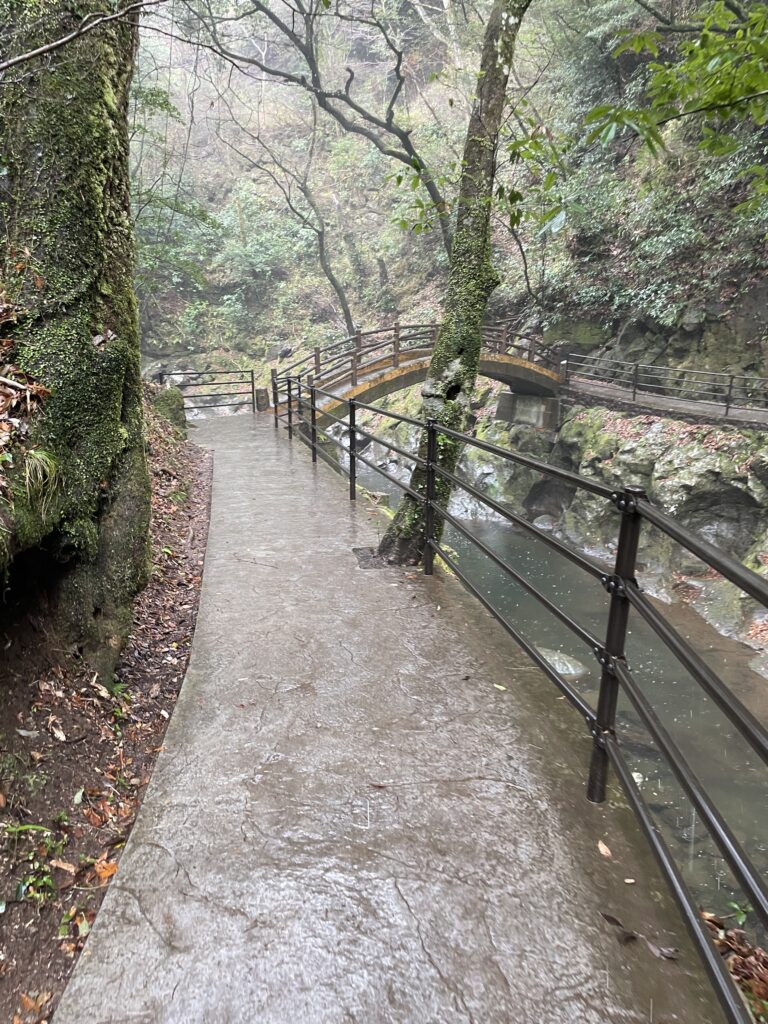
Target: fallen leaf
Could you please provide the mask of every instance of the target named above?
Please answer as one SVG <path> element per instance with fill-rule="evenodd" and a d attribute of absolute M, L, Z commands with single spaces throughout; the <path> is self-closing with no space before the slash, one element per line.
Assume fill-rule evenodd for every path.
<path fill-rule="evenodd" d="M 50 862 L 51 866 L 65 871 L 73 875 L 78 871 L 74 864 L 57 859 L 52 859 Z"/>
<path fill-rule="evenodd" d="M 91 808 L 87 808 L 82 812 L 91 825 L 98 828 L 102 826 L 103 822 L 102 818 Z"/>
<path fill-rule="evenodd" d="M 98 877 L 101 881 L 105 881 L 112 877 L 116 872 L 118 868 L 118 864 L 116 862 L 112 862 L 105 860 L 99 860 L 94 864 L 94 868 Z"/>
<path fill-rule="evenodd" d="M 624 928 L 622 922 L 617 918 L 612 915 L 603 912 L 599 912 L 606 922 L 615 927 Z"/>
<path fill-rule="evenodd" d="M 648 948 L 655 957 L 674 960 L 679 958 L 679 950 L 673 947 L 662 947 L 647 938 L 643 936 L 645 942 Z"/>
<path fill-rule="evenodd" d="M 599 840 L 597 846 L 598 844 L 598 849 L 601 855 L 606 858 L 612 858 L 612 853 L 609 847 L 601 840 Z"/>
<path fill-rule="evenodd" d="M 47 723 L 49 730 L 56 739 L 62 742 L 66 741 L 66 737 L 61 726 L 59 719 L 51 715 L 48 720 Z"/>
<path fill-rule="evenodd" d="M 0 808 L 5 808 L 7 805 L 7 799 L 5 795 L 1 790 L 0 793 Z"/>
<path fill-rule="evenodd" d="M 91 682 L 91 686 L 98 694 L 98 695 L 107 700 L 111 700 L 111 695 L 107 689 L 101 684 L 97 682 L 97 678 L 95 675 L 94 678 Z"/>

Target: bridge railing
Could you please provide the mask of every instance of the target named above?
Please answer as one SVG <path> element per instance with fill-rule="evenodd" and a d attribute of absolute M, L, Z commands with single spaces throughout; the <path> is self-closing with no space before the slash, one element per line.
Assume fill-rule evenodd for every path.
<path fill-rule="evenodd" d="M 637 400 L 638 395 L 657 395 L 684 400 L 688 402 L 722 405 L 726 416 L 733 407 L 768 409 L 768 379 L 744 374 L 731 374 L 707 370 L 683 369 L 612 359 L 602 356 L 590 356 L 571 354 L 562 362 L 564 383 L 578 387 L 579 382 L 611 385 L 622 391 L 630 392 L 633 400 Z"/>
<path fill-rule="evenodd" d="M 526 455 L 447 428 L 434 421 L 424 422 L 351 399 L 346 401 L 346 416 L 331 414 L 320 405 L 321 400 L 338 397 L 298 375 L 283 378 L 280 385 L 286 412 L 274 414 L 276 428 L 284 417 L 290 438 L 298 437 L 309 445 L 314 463 L 320 456 L 349 477 L 349 499 L 356 499 L 358 464 L 366 465 L 425 508 L 425 533 L 423 551 L 424 574 L 431 575 L 436 557 L 448 566 L 582 716 L 594 740 L 586 794 L 593 803 L 605 800 L 608 765 L 612 766 L 676 900 L 728 1019 L 733 1024 L 750 1024 L 752 1017 L 741 998 L 626 759 L 616 715 L 619 693 L 626 697 L 702 821 L 763 927 L 768 929 L 768 890 L 765 880 L 661 718 L 645 696 L 625 652 L 630 612 L 640 616 L 733 726 L 763 766 L 768 765 L 768 732 L 643 592 L 636 579 L 636 561 L 642 526 L 654 526 L 767 609 L 768 581 L 685 528 L 650 503 L 641 488 L 614 488 Z M 438 442 L 443 436 L 602 499 L 616 511 L 618 518 L 616 557 L 612 571 L 548 533 L 438 464 Z M 596 658 L 601 670 L 599 694 L 595 708 L 562 676 L 532 641 L 490 601 L 441 542 L 440 523 L 448 523 L 569 630 Z M 604 632 L 599 636 L 578 622 L 573 612 L 542 592 L 538 584 L 488 545 L 446 507 L 450 487 L 460 488 L 483 506 L 530 535 L 582 570 L 591 585 L 604 587 L 610 598 Z M 362 409 L 396 423 L 413 425 L 422 431 L 418 452 L 408 452 L 386 437 L 361 428 L 356 419 Z M 361 453 L 359 439 L 378 444 L 404 457 L 421 472 L 407 484 Z M 325 446 L 333 445 L 347 457 L 346 468 L 329 454 Z M 320 427 L 319 416 L 335 429 Z"/>
<path fill-rule="evenodd" d="M 328 346 L 315 348 L 313 352 L 282 369 L 273 371 L 273 379 L 279 388 L 288 377 L 307 379 L 310 375 L 318 386 L 328 386 L 348 382 L 354 387 L 366 373 L 378 367 L 386 358 L 395 369 L 399 366 L 401 357 L 408 357 L 419 351 L 429 352 L 434 345 L 441 325 L 437 323 L 417 324 L 396 324 L 368 331 L 361 331 Z M 511 354 L 527 361 L 543 365 L 550 369 L 559 369 L 554 358 L 533 339 L 510 332 L 506 326 L 488 325 L 483 328 L 483 350 L 498 354 Z"/>

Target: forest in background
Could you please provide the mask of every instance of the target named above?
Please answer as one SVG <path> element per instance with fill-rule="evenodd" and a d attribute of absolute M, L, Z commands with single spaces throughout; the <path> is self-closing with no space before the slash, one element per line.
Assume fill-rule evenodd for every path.
<path fill-rule="evenodd" d="M 347 131 L 304 88 L 213 52 L 203 26 L 179 2 L 146 19 L 131 101 L 132 169 L 143 351 L 147 370 L 195 366 L 232 367 L 273 364 L 281 354 L 329 342 L 349 333 L 352 323 L 368 328 L 400 318 L 414 322 L 439 319 L 448 263 L 433 199 L 424 188 L 426 166 L 449 208 L 455 193 L 486 8 L 481 6 L 399 5 L 373 24 L 367 17 L 341 19 L 330 10 L 317 50 L 330 88 L 342 91 L 349 79 L 353 101 L 379 116 L 403 77 L 395 102 L 396 117 L 419 156 L 410 166 L 386 154 L 364 134 Z M 500 147 L 493 215 L 494 256 L 502 282 L 492 297 L 489 318 L 507 320 L 514 329 L 578 347 L 623 344 L 623 354 L 667 363 L 766 374 L 765 312 L 766 202 L 759 170 L 764 165 L 765 131 L 759 122 L 734 116 L 716 131 L 699 117 L 672 118 L 659 129 L 659 145 L 631 117 L 652 105 L 656 67 L 679 54 L 680 36 L 659 33 L 661 15 L 677 22 L 694 17 L 696 5 L 672 2 L 653 13 L 631 0 L 569 3 L 543 0 L 531 6 L 522 25 Z M 301 73 L 296 53 L 274 25 L 250 20 L 233 30 L 232 51 Z M 621 112 L 613 122 L 599 123 L 609 106 Z M 731 332 L 727 321 L 744 320 Z"/>

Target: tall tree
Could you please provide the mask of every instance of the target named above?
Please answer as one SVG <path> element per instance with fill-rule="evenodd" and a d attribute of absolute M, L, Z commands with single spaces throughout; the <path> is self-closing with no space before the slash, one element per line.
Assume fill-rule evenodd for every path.
<path fill-rule="evenodd" d="M 3 525 L 0 570 L 31 549 L 43 555 L 48 577 L 57 564 L 57 584 L 51 595 L 54 618 L 69 642 L 81 649 L 98 669 L 109 675 L 130 625 L 132 597 L 145 579 L 148 563 L 149 487 L 143 440 L 138 328 L 132 281 L 132 237 L 129 201 L 127 107 L 138 29 L 131 16 L 103 23 L 84 39 L 76 35 L 61 52 L 43 53 L 6 74 L 0 82 L 0 232 L 4 249 L 0 258 L 0 289 L 18 312 L 0 331 L 0 346 L 14 364 L 51 391 L 42 411 L 32 420 L 30 438 L 17 453 L 11 480 L 11 501 L 0 508 Z M 93 20 L 103 5 L 91 0 L 73 6 L 61 0 L 0 0 L 0 33 L 13 53 L 31 52 Z M 34 464 L 45 472 L 29 472 Z"/>
<path fill-rule="evenodd" d="M 504 114 L 507 85 L 521 22 L 532 0 L 495 0 L 486 26 L 476 95 L 466 136 L 443 322 L 433 352 L 427 378 L 422 391 L 424 416 L 454 430 L 464 429 L 479 365 L 483 321 L 490 296 L 500 281 L 491 261 L 490 222 L 498 140 Z M 415 564 L 421 559 L 425 541 L 425 510 L 422 502 L 405 495 L 380 545 L 380 554 L 392 562 Z M 460 454 L 460 444 L 443 436 L 439 444 L 439 464 L 448 471 L 454 471 Z M 420 494 L 425 494 L 426 480 L 424 469 L 415 467 L 410 486 Z M 446 500 L 451 486 L 441 477 L 438 482 L 438 498 Z M 426 432 L 420 442 L 420 455 L 426 456 Z"/>

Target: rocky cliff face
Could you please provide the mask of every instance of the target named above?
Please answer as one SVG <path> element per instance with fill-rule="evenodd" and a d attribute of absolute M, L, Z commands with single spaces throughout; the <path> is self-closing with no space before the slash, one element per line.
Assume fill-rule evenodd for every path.
<path fill-rule="evenodd" d="M 768 434 L 642 415 L 634 416 L 600 408 L 576 407 L 566 416 L 558 432 L 551 433 L 495 421 L 480 421 L 478 435 L 494 443 L 522 451 L 615 488 L 631 485 L 643 487 L 652 501 L 682 524 L 760 573 L 768 574 Z M 547 479 L 532 471 L 471 450 L 464 454 L 463 470 L 472 482 L 546 528 L 554 530 L 572 545 L 610 563 L 614 557 L 619 517 L 611 504 L 599 497 Z M 664 598 L 682 597 L 722 632 L 756 641 L 765 630 L 764 616 L 754 605 L 669 538 L 645 526 L 639 555 L 642 581 L 650 591 Z"/>
<path fill-rule="evenodd" d="M 565 353 L 571 351 L 616 359 L 688 369 L 768 376 L 768 281 L 764 279 L 738 285 L 734 282 L 724 282 L 717 299 L 691 302 L 674 325 L 666 326 L 639 312 L 633 320 L 616 323 L 561 314 L 553 325 L 543 330 L 545 342 Z M 539 326 L 539 314 L 533 314 L 523 331 L 536 331 Z"/>

